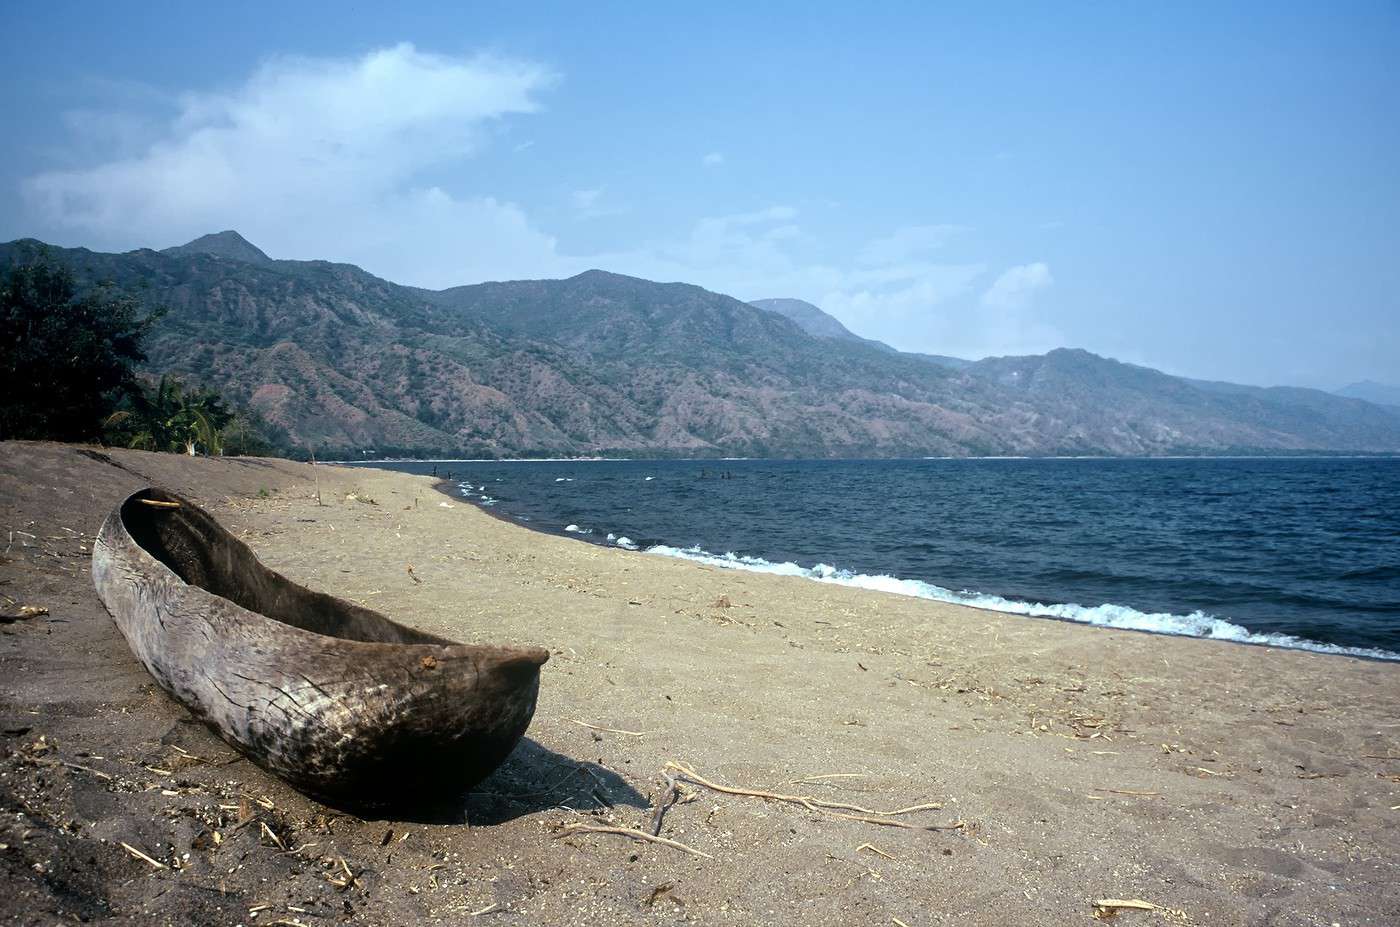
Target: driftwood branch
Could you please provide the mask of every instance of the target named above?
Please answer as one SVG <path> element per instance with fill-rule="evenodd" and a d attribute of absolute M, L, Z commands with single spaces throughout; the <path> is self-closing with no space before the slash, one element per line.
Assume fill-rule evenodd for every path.
<path fill-rule="evenodd" d="M 725 794 L 745 796 L 799 805 L 815 812 L 849 812 L 859 815 L 884 818 L 905 815 L 920 811 L 941 809 L 942 805 L 938 803 L 924 803 L 889 811 L 881 811 L 847 803 L 833 802 L 811 796 L 795 795 L 721 785 L 704 778 L 688 767 L 673 761 L 666 764 L 666 768 L 676 770 L 679 774 L 676 779 Z"/>
<path fill-rule="evenodd" d="M 649 833 L 654 836 L 659 836 L 664 814 L 679 799 L 679 790 L 677 780 L 668 773 L 663 773 L 667 786 L 665 790 L 658 799 L 652 816 Z"/>
<path fill-rule="evenodd" d="M 641 841 L 655 843 L 673 848 L 706 859 L 714 859 L 711 855 L 679 842 L 635 829 L 622 827 L 571 823 L 562 828 L 556 839 L 579 833 L 591 833 L 617 835 Z"/>

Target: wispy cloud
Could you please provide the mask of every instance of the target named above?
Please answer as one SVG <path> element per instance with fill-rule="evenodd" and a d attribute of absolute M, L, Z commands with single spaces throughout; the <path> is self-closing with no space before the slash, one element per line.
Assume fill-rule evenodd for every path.
<path fill-rule="evenodd" d="M 268 62 L 232 91 L 182 95 L 173 119 L 139 151 L 86 168 L 42 173 L 24 183 L 29 208 L 53 227 L 82 231 L 96 244 L 117 247 L 181 242 L 214 228 L 237 227 L 277 256 L 338 257 L 417 284 L 449 283 L 476 276 L 508 276 L 554 254 L 554 241 L 533 228 L 517 205 L 486 196 L 463 197 L 419 180 L 429 168 L 470 157 L 485 143 L 499 120 L 538 111 L 537 97 L 554 79 L 547 69 L 532 62 L 493 57 L 454 58 L 426 53 L 404 43 L 347 59 L 277 58 Z"/>
<path fill-rule="evenodd" d="M 897 229 L 890 234 L 873 240 L 866 244 L 857 255 L 857 261 L 864 266 L 873 266 L 905 261 L 917 257 L 923 257 L 945 246 L 949 240 L 964 230 L 961 226 L 948 224 L 907 226 Z"/>
<path fill-rule="evenodd" d="M 1013 266 L 1000 275 L 984 292 L 981 300 L 984 305 L 995 308 L 1018 310 L 1027 308 L 1037 292 L 1053 285 L 1053 278 L 1048 265 L 1042 262 Z"/>
<path fill-rule="evenodd" d="M 726 160 L 724 153 L 717 151 L 706 153 L 701 160 L 703 165 L 707 167 L 717 167 L 723 165 Z"/>

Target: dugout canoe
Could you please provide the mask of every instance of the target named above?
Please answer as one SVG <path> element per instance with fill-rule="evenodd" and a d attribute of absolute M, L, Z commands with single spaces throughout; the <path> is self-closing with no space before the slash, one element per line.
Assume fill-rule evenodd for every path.
<path fill-rule="evenodd" d="M 464 793 L 499 765 L 524 735 L 536 706 L 540 668 L 549 657 L 545 649 L 462 644 L 399 624 L 376 612 L 295 583 L 263 565 L 249 548 L 188 499 L 158 488 L 146 488 L 125 499 L 105 520 L 93 549 L 92 572 L 97 592 L 135 654 L 161 687 L 245 756 L 307 793 L 332 804 L 367 807 L 412 805 Z"/>

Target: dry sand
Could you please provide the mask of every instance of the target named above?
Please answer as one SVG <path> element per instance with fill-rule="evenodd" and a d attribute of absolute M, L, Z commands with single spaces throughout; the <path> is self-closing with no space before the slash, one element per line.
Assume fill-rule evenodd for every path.
<path fill-rule="evenodd" d="M 1163 908 L 1117 913 L 1118 924 L 1400 924 L 1400 665 L 1054 623 L 783 577 L 735 572 L 533 533 L 434 492 L 430 480 L 382 472 L 253 460 L 202 460 L 109 450 L 110 463 L 68 446 L 5 443 L 0 449 L 0 603 L 46 605 L 51 614 L 0 626 L 0 919 L 21 924 L 93 920 L 133 924 L 590 924 L 688 922 L 708 924 L 1030 925 L 1091 923 L 1096 898 L 1143 899 Z M 279 571 L 412 624 L 466 640 L 539 644 L 551 649 L 535 721 L 519 750 L 460 810 L 467 822 L 362 820 L 307 800 L 236 755 L 161 693 L 133 659 L 91 590 L 86 550 L 102 518 L 124 493 L 150 481 L 198 498 Z M 784 804 L 688 788 L 660 832 L 713 858 L 609 835 L 560 835 L 567 823 L 646 826 L 669 760 L 722 784 L 803 794 L 883 811 L 933 801 L 943 807 L 898 819 L 956 830 L 883 827 Z"/>

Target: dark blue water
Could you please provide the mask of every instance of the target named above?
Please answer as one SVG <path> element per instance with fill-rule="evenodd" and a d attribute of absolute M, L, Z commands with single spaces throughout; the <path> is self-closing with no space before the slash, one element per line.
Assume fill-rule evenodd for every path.
<path fill-rule="evenodd" d="M 1239 639 L 1279 634 L 1339 646 L 1400 652 L 1400 460 L 1310 459 L 1166 460 L 641 461 L 378 464 L 410 473 L 438 473 L 470 484 L 467 497 L 544 531 L 562 532 L 568 525 L 593 532 L 584 538 L 611 543 L 625 542 L 726 565 L 780 572 L 1094 623 Z"/>

